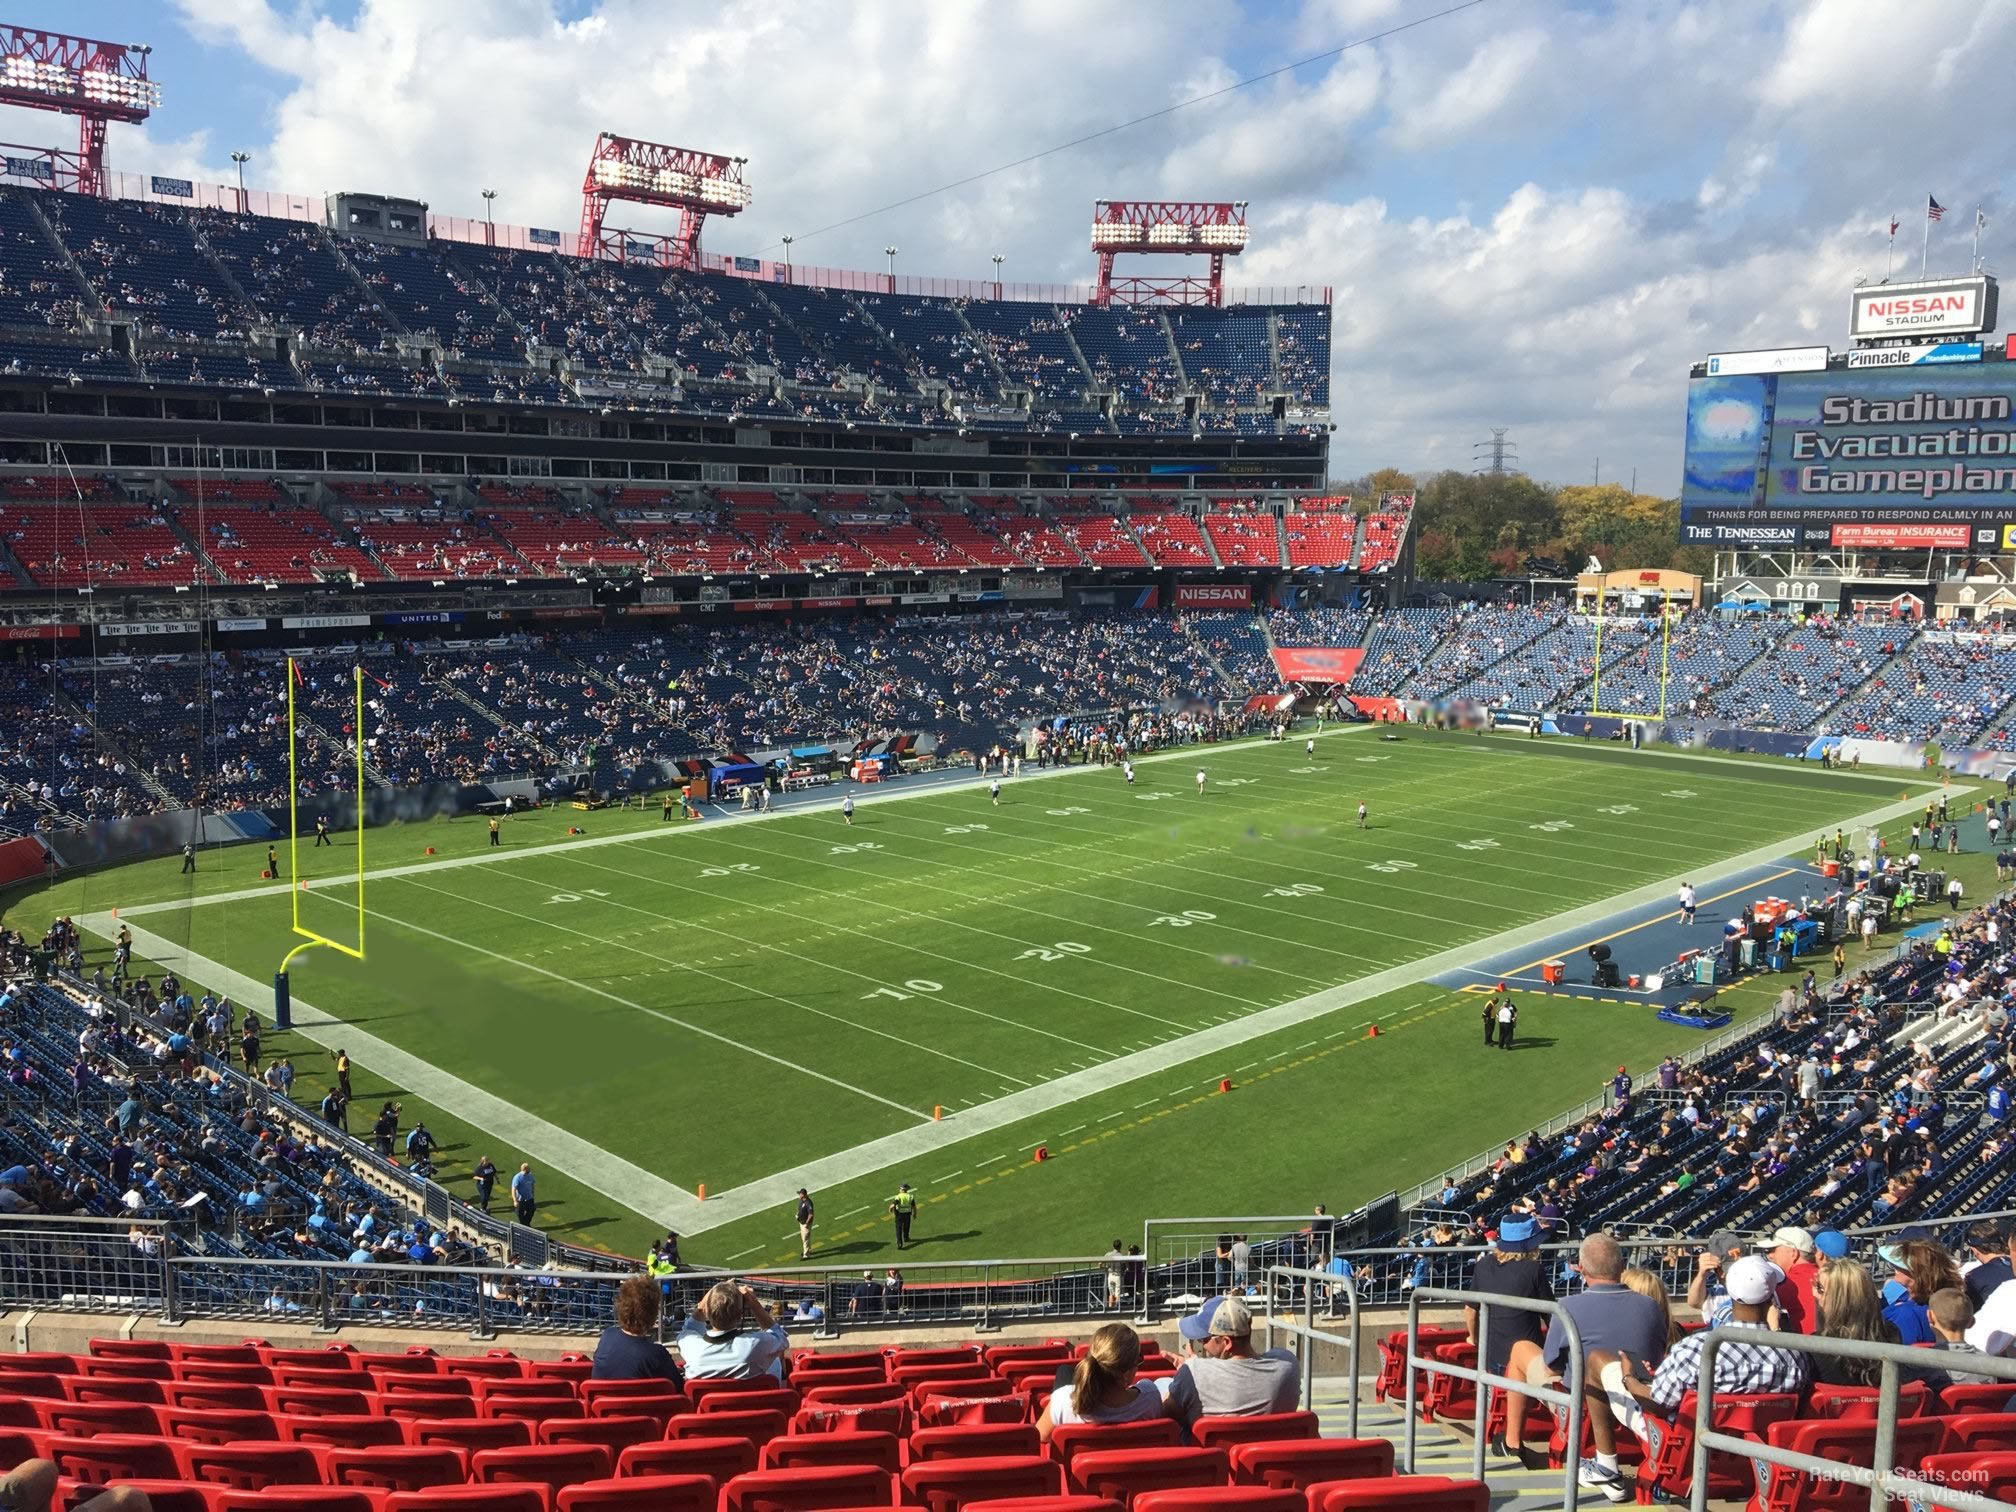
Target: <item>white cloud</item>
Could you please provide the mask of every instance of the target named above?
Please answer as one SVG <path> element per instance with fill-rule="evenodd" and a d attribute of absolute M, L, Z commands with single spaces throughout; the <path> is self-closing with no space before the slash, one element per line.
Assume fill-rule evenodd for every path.
<path fill-rule="evenodd" d="M 1846 295 L 1856 273 L 1881 274 L 1892 212 L 1911 252 L 1926 191 L 1955 210 L 1934 236 L 1933 259 L 1963 260 L 1975 203 L 1991 206 L 1990 258 L 2016 248 L 2016 173 L 1988 114 L 2016 60 L 2016 0 L 1785 0 L 1613 0 L 1607 8 L 1486 5 L 956 190 L 817 235 L 821 228 L 1433 11 L 1435 0 L 1306 0 L 1292 12 L 1250 0 L 1169 0 L 1155 7 L 1090 7 L 1068 0 L 989 7 L 894 0 L 844 7 L 806 0 L 722 9 L 604 0 L 557 11 L 551 0 L 363 0 L 336 19 L 315 0 L 175 0 L 198 36 L 257 53 L 283 76 L 263 141 L 114 135 L 119 165 L 224 182 L 230 146 L 250 148 L 255 185 L 310 192 L 356 187 L 416 195 L 443 213 L 480 216 L 479 188 L 497 187 L 499 219 L 565 229 L 578 219 L 580 173 L 601 129 L 747 156 L 755 205 L 707 232 L 714 250 L 757 251 L 791 231 L 800 265 L 880 268 L 884 244 L 900 244 L 902 271 L 987 279 L 998 251 L 1010 282 L 1082 283 L 1092 272 L 1085 231 L 1093 198 L 1150 194 L 1250 198 L 1256 238 L 1232 277 L 1240 285 L 1330 285 L 1336 293 L 1336 469 L 1461 466 L 1491 425 L 1511 425 L 1529 470 L 1566 479 L 1639 467 L 1645 487 L 1677 488 L 1686 364 L 1709 350 L 1844 338 Z M 666 213 L 623 209 L 614 222 L 659 230 Z"/>

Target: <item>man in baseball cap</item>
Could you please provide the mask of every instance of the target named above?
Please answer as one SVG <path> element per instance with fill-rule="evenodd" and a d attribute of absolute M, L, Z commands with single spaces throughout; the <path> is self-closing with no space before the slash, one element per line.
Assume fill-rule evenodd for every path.
<path fill-rule="evenodd" d="M 1741 1235 L 1724 1228 L 1710 1235 L 1706 1248 L 1699 1254 L 1696 1272 L 1690 1284 L 1686 1299 L 1687 1305 L 1699 1312 L 1711 1329 L 1728 1321 L 1730 1311 L 1728 1298 L 1723 1283 L 1723 1267 L 1746 1252 L 1746 1247 Z"/>
<path fill-rule="evenodd" d="M 1802 1227 L 1787 1225 L 1779 1228 L 1757 1247 L 1763 1256 L 1780 1270 L 1784 1278 L 1777 1291 L 1781 1327 L 1785 1332 L 1812 1333 L 1816 1326 L 1817 1316 L 1813 1287 L 1818 1275 L 1814 1235 Z"/>
<path fill-rule="evenodd" d="M 1621 1422 L 1643 1441 L 1649 1415 L 1672 1419 L 1684 1394 L 1699 1382 L 1701 1349 L 1710 1335 L 1704 1330 L 1682 1335 L 1648 1379 L 1643 1363 L 1627 1354 L 1590 1351 L 1587 1357 L 1589 1418 L 1595 1453 L 1578 1465 L 1578 1480 L 1618 1504 L 1632 1499 L 1632 1489 L 1617 1467 L 1615 1426 Z M 1804 1389 L 1810 1376 L 1806 1356 L 1783 1349 L 1732 1338 L 1719 1347 L 1713 1362 L 1713 1385 L 1717 1396 L 1727 1393 L 1795 1393 Z M 1725 1326 L 1732 1330 L 1764 1330 L 1784 1273 L 1759 1255 L 1744 1254 L 1722 1266 L 1721 1283 L 1731 1311 Z"/>
<path fill-rule="evenodd" d="M 1202 1416 L 1251 1416 L 1294 1410 L 1298 1399 L 1299 1367 L 1293 1354 L 1283 1349 L 1256 1353 L 1252 1346 L 1253 1314 L 1245 1302 L 1236 1296 L 1219 1296 L 1208 1299 L 1195 1314 L 1178 1320 L 1187 1358 L 1169 1385 L 1169 1413 L 1187 1428 Z"/>

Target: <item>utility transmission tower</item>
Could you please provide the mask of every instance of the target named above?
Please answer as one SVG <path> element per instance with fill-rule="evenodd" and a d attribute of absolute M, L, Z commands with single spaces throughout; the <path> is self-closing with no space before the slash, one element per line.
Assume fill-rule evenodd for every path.
<path fill-rule="evenodd" d="M 1476 443 L 1473 447 L 1473 462 L 1477 464 L 1473 469 L 1474 474 L 1495 476 L 1520 475 L 1521 471 L 1518 465 L 1517 444 L 1508 440 L 1508 428 L 1496 427 L 1491 430 L 1491 440 Z"/>

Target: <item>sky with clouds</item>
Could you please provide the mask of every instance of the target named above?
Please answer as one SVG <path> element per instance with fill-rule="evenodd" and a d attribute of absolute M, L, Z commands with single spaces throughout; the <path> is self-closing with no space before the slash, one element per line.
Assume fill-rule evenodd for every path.
<path fill-rule="evenodd" d="M 894 243 L 900 272 L 986 278 L 998 252 L 1010 281 L 1085 281 L 1090 203 L 1100 197 L 1246 198 L 1255 231 L 1234 282 L 1335 290 L 1334 474 L 1464 467 L 1492 426 L 1508 426 L 1528 472 L 1557 482 L 1637 478 L 1646 491 L 1678 491 L 1686 366 L 1711 350 L 1846 341 L 1847 290 L 1885 272 L 1894 215 L 1897 270 L 1916 269 L 1928 192 L 1950 212 L 1932 234 L 1933 270 L 1964 271 L 1977 208 L 1990 217 L 1980 251 L 1989 270 L 2016 259 L 2016 173 L 2003 104 L 2016 63 L 2016 0 L 1491 0 L 1431 20 L 1456 0 L 1006 0 L 770 0 L 760 7 L 633 0 L 17 0 L 10 21 L 149 45 L 164 104 L 145 128 L 113 127 L 114 167 L 228 183 L 233 149 L 249 151 L 251 186 L 300 192 L 366 189 L 424 198 L 436 212 L 480 216 L 480 187 L 496 187 L 498 220 L 572 229 L 587 152 L 600 130 L 747 156 L 755 204 L 709 234 L 711 251 L 777 253 L 788 232 L 797 262 L 878 269 Z M 882 206 L 1307 57 L 1311 65 L 952 191 L 823 231 Z M 0 107 L 0 138 L 64 143 L 66 123 Z M 639 210 L 622 221 L 659 230 L 664 213 Z"/>

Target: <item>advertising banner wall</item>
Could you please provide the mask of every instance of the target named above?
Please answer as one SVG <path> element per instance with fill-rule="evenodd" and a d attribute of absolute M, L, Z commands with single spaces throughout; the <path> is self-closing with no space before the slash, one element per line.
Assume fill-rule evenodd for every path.
<path fill-rule="evenodd" d="M 1278 671 L 1285 680 L 1333 684 L 1348 683 L 1362 663 L 1365 653 L 1363 648 L 1277 648 L 1270 653 Z"/>
<path fill-rule="evenodd" d="M 1180 608 L 1241 608 L 1250 607 L 1252 600 L 1252 590 L 1249 584 L 1179 584 L 1174 587 L 1174 606 Z"/>

